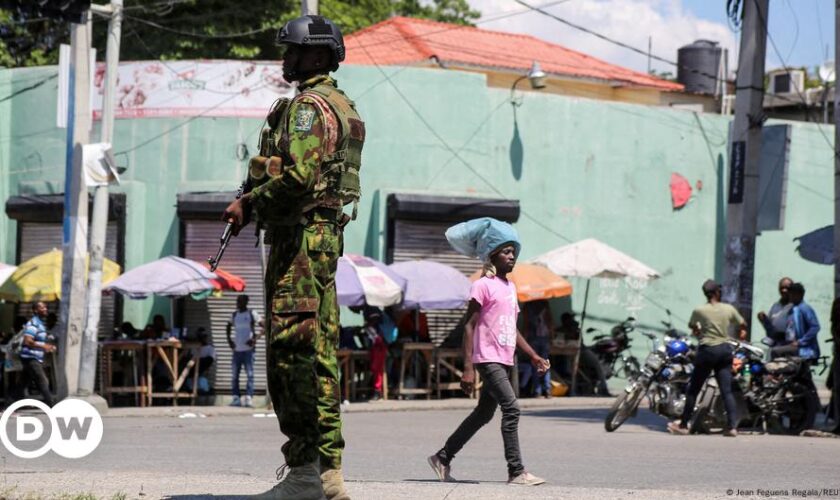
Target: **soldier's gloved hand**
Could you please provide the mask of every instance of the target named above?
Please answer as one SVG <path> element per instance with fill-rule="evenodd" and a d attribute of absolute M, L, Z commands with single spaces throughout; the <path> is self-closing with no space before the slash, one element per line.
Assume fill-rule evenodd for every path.
<path fill-rule="evenodd" d="M 246 226 L 250 221 L 251 210 L 250 203 L 250 194 L 245 194 L 240 198 L 233 201 L 225 210 L 221 219 L 227 222 L 233 223 L 233 232 L 234 236 L 238 235 L 242 228 Z"/>

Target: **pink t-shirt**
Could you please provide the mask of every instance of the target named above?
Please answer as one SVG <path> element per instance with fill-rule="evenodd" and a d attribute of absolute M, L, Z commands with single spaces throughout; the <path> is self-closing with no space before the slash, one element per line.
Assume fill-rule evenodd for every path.
<path fill-rule="evenodd" d="M 514 358 L 517 336 L 517 317 L 519 310 L 515 285 L 511 282 L 497 277 L 482 277 L 471 285 L 471 298 L 477 301 L 481 306 L 474 332 L 472 362 L 477 363 L 495 362 L 510 366 L 514 365 Z"/>

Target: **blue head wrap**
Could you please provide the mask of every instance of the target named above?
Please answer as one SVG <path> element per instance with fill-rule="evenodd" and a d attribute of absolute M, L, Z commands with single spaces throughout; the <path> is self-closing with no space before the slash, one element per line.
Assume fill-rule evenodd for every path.
<path fill-rule="evenodd" d="M 464 222 L 451 227 L 446 231 L 445 236 L 452 247 L 458 252 L 466 256 L 479 258 L 484 262 L 488 262 L 491 254 L 505 244 L 512 244 L 517 258 L 521 249 L 518 233 L 510 224 L 488 217 L 484 217 Z"/>

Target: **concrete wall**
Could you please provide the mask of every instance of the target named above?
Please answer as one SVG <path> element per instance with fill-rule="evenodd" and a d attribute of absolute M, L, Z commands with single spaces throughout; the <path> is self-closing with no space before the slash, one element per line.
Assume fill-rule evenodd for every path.
<path fill-rule="evenodd" d="M 520 199 L 523 213 L 517 226 L 523 239 L 524 260 L 572 241 L 594 236 L 659 270 L 664 277 L 654 282 L 592 280 L 589 301 L 590 325 L 603 327 L 632 313 L 646 326 L 657 327 L 668 307 L 682 329 L 693 307 L 702 302 L 701 281 L 718 273 L 724 212 L 727 117 L 523 91 L 521 106 L 513 110 L 507 90 L 487 87 L 484 74 L 412 68 L 345 67 L 337 74 L 340 85 L 356 100 L 368 130 L 362 175 L 364 196 L 358 219 L 346 231 L 346 251 L 383 257 L 386 194 L 404 191 Z M 178 231 L 174 197 L 179 191 L 232 190 L 244 174 L 244 162 L 235 159 L 235 144 L 242 141 L 254 152 L 261 120 L 201 117 L 185 122 L 184 118 L 121 120 L 116 125 L 115 151 L 131 151 L 117 160 L 129 167 L 120 188 L 128 196 L 126 262 L 128 268 L 177 251 Z M 792 238 L 832 222 L 832 150 L 815 124 L 795 123 L 793 132 L 785 230 L 765 233 L 758 238 L 755 309 L 767 308 L 775 298 L 778 277 L 788 275 L 807 284 L 807 297 L 826 326 L 832 294 L 832 268 L 808 263 L 797 256 Z M 54 81 L 0 105 L 0 195 L 63 191 L 64 131 L 54 129 L 55 85 Z M 669 184 L 672 171 L 682 174 L 696 187 L 688 206 L 675 212 L 671 207 Z M 154 310 L 167 310 L 168 301 L 126 301 L 125 318 L 142 325 Z M 0 260 L 14 261 L 14 223 L 0 216 Z M 0 89 L 9 89 L 8 79 L 27 80 L 54 72 L 54 68 L 0 70 Z M 580 312 L 586 282 L 574 279 L 573 307 Z M 821 128 L 826 137 L 833 137 L 831 127 Z"/>

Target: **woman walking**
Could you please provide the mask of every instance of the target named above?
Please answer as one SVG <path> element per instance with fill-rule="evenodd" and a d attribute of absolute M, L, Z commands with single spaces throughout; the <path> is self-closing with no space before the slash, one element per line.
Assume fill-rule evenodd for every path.
<path fill-rule="evenodd" d="M 508 483 L 518 485 L 539 485 L 546 481 L 526 471 L 522 463 L 518 437 L 519 405 L 510 379 L 516 346 L 525 352 L 538 372 L 543 373 L 549 369 L 549 362 L 536 353 L 517 330 L 517 317 L 519 310 L 515 285 L 506 276 L 512 271 L 521 247 L 516 231 L 508 224 L 487 217 L 470 221 L 454 226 L 447 231 L 446 236 L 452 246 L 462 254 L 480 257 L 485 264 L 483 276 L 472 285 L 470 301 L 465 319 L 464 352 L 464 370 L 460 385 L 467 394 L 473 393 L 476 371 L 484 382 L 477 406 L 449 438 L 439 451 L 427 459 L 440 481 L 453 481 L 450 472 L 450 462 L 478 430 L 492 419 L 498 405 L 503 413 L 501 427 L 508 472 Z"/>

